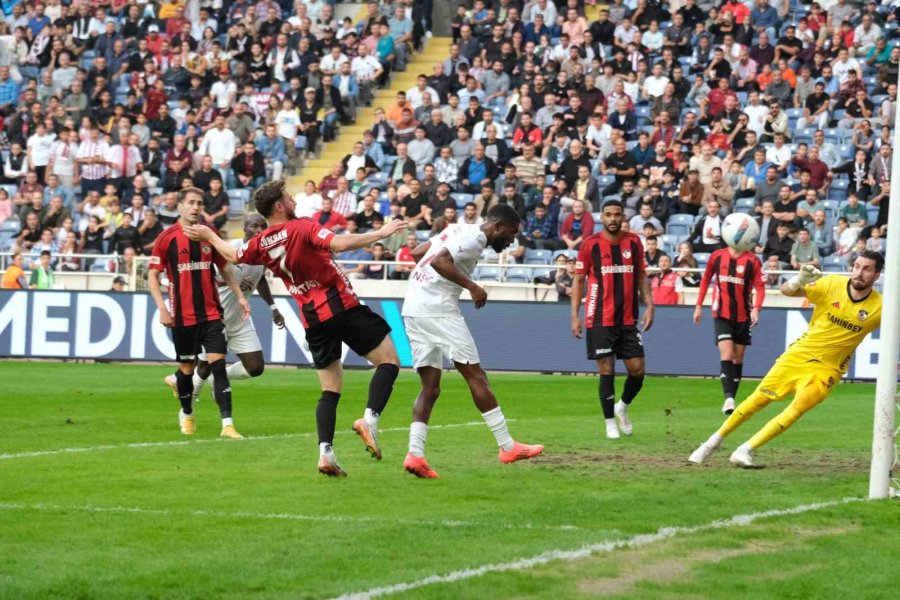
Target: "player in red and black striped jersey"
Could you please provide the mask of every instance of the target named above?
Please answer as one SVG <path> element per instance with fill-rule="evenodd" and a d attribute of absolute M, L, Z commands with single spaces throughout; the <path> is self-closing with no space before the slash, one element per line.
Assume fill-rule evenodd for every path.
<path fill-rule="evenodd" d="M 149 289 L 159 310 L 161 323 L 172 330 L 178 368 L 175 374 L 177 393 L 182 408 L 178 415 L 181 432 L 189 436 L 195 432 L 192 397 L 195 363 L 201 348 L 207 352 L 210 370 L 214 378 L 214 396 L 222 417 L 222 436 L 234 439 L 242 437 L 233 426 L 231 389 L 225 366 L 226 344 L 222 311 L 215 276 L 215 267 L 219 268 L 225 282 L 240 299 L 245 319 L 249 317 L 250 307 L 240 290 L 231 266 L 209 241 L 188 239 L 184 229 L 198 224 L 203 206 L 204 191 L 195 188 L 185 188 L 178 193 L 179 220 L 161 233 L 154 242 L 148 274 Z M 164 271 L 168 280 L 168 304 L 161 290 L 160 275 Z M 202 225 L 214 237 L 218 238 L 218 234 Z"/>
<path fill-rule="evenodd" d="M 319 472 L 331 476 L 345 476 L 334 455 L 333 442 L 337 408 L 343 381 L 343 369 L 340 361 L 343 343 L 375 365 L 364 416 L 354 422 L 353 428 L 361 437 L 371 455 L 380 460 L 381 452 L 377 440 L 378 420 L 388 401 L 399 370 L 399 360 L 389 334 L 391 329 L 382 318 L 360 303 L 349 281 L 333 259 L 332 252 L 342 252 L 362 248 L 390 236 L 407 225 L 401 220 L 394 220 L 378 230 L 364 234 L 337 235 L 308 218 L 296 218 L 295 202 L 285 189 L 283 180 L 276 180 L 259 187 L 254 194 L 255 209 L 268 221 L 268 227 L 237 250 L 204 228 L 192 228 L 188 233 L 198 239 L 208 241 L 232 263 L 264 265 L 282 280 L 297 302 L 322 390 L 316 413 L 320 449 Z"/>
<path fill-rule="evenodd" d="M 583 292 L 585 296 L 585 336 L 589 360 L 596 360 L 600 376 L 599 396 L 606 424 L 606 436 L 612 439 L 619 438 L 619 430 L 626 435 L 632 435 L 632 425 L 627 413 L 629 406 L 643 385 L 645 366 L 642 333 L 651 328 L 654 311 L 651 288 L 646 272 L 643 246 L 638 235 L 622 230 L 624 212 L 622 203 L 616 199 L 603 203 L 601 215 L 604 230 L 584 240 L 577 260 L 571 295 L 571 317 L 573 334 L 578 338 L 582 338 L 582 322 L 579 315 Z M 620 401 L 615 403 L 615 358 L 623 359 L 628 374 Z M 646 306 L 643 317 L 639 319 L 639 306 L 641 302 Z"/>
<path fill-rule="evenodd" d="M 708 288 L 712 286 L 712 310 L 716 340 L 720 353 L 721 379 L 725 401 L 722 409 L 725 414 L 731 414 L 735 406 L 735 398 L 741 381 L 745 350 L 751 343 L 751 328 L 756 326 L 765 295 L 765 286 L 761 263 L 756 255 L 748 251 L 739 252 L 727 246 L 712 253 L 701 281 L 693 319 L 695 324 L 700 324 L 703 304 Z M 751 297 L 755 289 L 755 299 Z"/>

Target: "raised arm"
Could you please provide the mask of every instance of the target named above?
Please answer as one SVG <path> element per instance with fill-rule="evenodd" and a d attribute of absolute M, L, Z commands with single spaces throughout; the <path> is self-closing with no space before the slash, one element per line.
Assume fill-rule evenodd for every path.
<path fill-rule="evenodd" d="M 360 234 L 351 234 L 337 235 L 333 237 L 330 243 L 330 248 L 333 252 L 337 253 L 354 250 L 366 247 L 373 243 L 389 237 L 407 226 L 406 222 L 401 219 L 396 219 L 387 223 L 378 230 Z"/>
<path fill-rule="evenodd" d="M 798 274 L 782 284 L 780 290 L 783 295 L 791 297 L 807 297 L 805 286 L 823 276 L 823 273 L 811 265 L 803 265 L 799 270 Z"/>

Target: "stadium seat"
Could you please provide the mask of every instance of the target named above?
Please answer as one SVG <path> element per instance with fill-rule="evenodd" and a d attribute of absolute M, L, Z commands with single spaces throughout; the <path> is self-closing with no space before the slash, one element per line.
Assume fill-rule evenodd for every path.
<path fill-rule="evenodd" d="M 879 206 L 872 206 L 870 205 L 866 207 L 868 222 L 870 225 L 874 225 L 877 221 L 879 212 Z"/>
<path fill-rule="evenodd" d="M 735 205 L 735 212 L 738 212 L 751 215 L 753 214 L 755 206 L 755 200 L 752 198 L 741 198 L 736 200 Z"/>
<path fill-rule="evenodd" d="M 459 209 L 462 209 L 468 203 L 473 201 L 474 195 L 466 193 L 459 192 L 451 193 L 451 197 L 455 200 Z"/>
<path fill-rule="evenodd" d="M 669 224 L 684 224 L 690 226 L 692 226 L 695 221 L 695 217 L 689 214 L 681 213 L 670 216 Z"/>
<path fill-rule="evenodd" d="M 554 251 L 551 259 L 551 264 L 555 264 L 555 262 L 558 256 L 563 255 L 568 258 L 577 259 L 578 251 L 574 250 L 558 250 Z"/>
<path fill-rule="evenodd" d="M 0 232 L 8 232 L 14 234 L 12 235 L 18 234 L 21 230 L 21 226 L 18 220 L 12 219 L 0 223 Z"/>
<path fill-rule="evenodd" d="M 600 187 L 605 187 L 611 185 L 615 180 L 615 175 L 599 175 L 595 177 Z"/>
<path fill-rule="evenodd" d="M 830 217 L 837 218 L 840 208 L 840 200 L 827 199 L 821 202 L 820 207 L 826 210 L 826 217 Z"/>
<path fill-rule="evenodd" d="M 551 250 L 543 249 L 529 249 L 525 251 L 524 259 L 526 265 L 547 265 L 551 264 L 551 258 L 553 254 Z"/>
<path fill-rule="evenodd" d="M 694 257 L 698 264 L 702 267 L 706 265 L 709 261 L 711 253 L 700 252 L 698 253 L 694 253 Z"/>
<path fill-rule="evenodd" d="M 484 281 L 501 282 L 501 269 L 498 267 L 478 267 L 474 273 L 474 279 L 477 281 Z"/>
<path fill-rule="evenodd" d="M 496 251 L 489 247 L 486 247 L 482 252 L 479 258 L 479 262 L 497 263 L 499 260 L 499 255 Z"/>
<path fill-rule="evenodd" d="M 430 231 L 426 230 L 416 230 L 416 236 L 418 241 L 423 243 L 428 241 L 430 236 Z"/>
<path fill-rule="evenodd" d="M 506 270 L 505 281 L 508 283 L 531 283 L 533 278 L 532 271 L 533 270 L 521 267 L 517 267 Z"/>
<path fill-rule="evenodd" d="M 246 189 L 231 189 L 226 192 L 229 198 L 229 209 L 228 214 L 229 218 L 239 218 L 244 216 L 247 203 L 249 202 L 250 194 L 250 190 Z"/>
<path fill-rule="evenodd" d="M 847 257 L 833 255 L 823 259 L 822 263 L 824 272 L 832 272 L 841 273 L 847 271 Z"/>
<path fill-rule="evenodd" d="M 682 222 L 675 222 L 671 221 L 667 224 L 666 233 L 671 236 L 676 236 L 680 239 L 687 238 L 690 234 L 692 230 L 692 225 Z"/>

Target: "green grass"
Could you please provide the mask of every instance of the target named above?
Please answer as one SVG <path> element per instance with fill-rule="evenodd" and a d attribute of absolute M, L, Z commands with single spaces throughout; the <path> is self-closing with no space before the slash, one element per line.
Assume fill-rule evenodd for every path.
<path fill-rule="evenodd" d="M 665 526 L 693 526 L 740 514 L 866 494 L 874 387 L 840 384 L 829 399 L 757 456 L 768 468 L 744 472 L 727 467 L 727 452 L 718 453 L 705 468 L 689 468 L 683 460 L 721 421 L 718 381 L 650 378 L 632 410 L 636 435 L 614 443 L 603 439 L 596 378 L 498 374 L 491 377 L 515 438 L 547 445 L 546 455 L 532 462 L 504 466 L 498 463 L 495 445 L 456 373 L 447 373 L 432 425 L 476 422 L 476 425 L 430 430 L 427 455 L 440 480 L 418 481 L 401 470 L 408 440 L 404 430 L 382 434 L 385 461 L 374 463 L 348 429 L 363 410 L 369 373 L 350 372 L 340 407 L 336 450 L 349 478 L 335 481 L 318 476 L 314 413 L 319 390 L 310 370 L 271 369 L 259 380 L 234 383 L 236 426 L 246 436 L 276 436 L 239 442 L 218 440 L 218 414 L 207 392 L 199 406 L 197 436 L 186 444 L 128 447 L 132 443 L 185 441 L 176 428 L 177 403 L 160 381 L 170 367 L 0 362 L 0 455 L 114 444 L 113 449 L 0 459 L 0 597 L 13 599 L 82 598 L 325 598 L 479 566 L 653 532 Z M 883 598 L 897 594 L 900 514 L 890 501 L 848 504 L 801 515 L 769 518 L 745 527 L 684 535 L 644 547 L 420 588 L 397 598 L 588 598 L 600 595 L 633 599 L 682 598 Z M 413 373 L 402 372 L 381 426 L 405 429 L 418 385 Z M 743 441 L 776 412 L 772 406 L 726 442 L 726 450 Z M 311 516 L 311 520 L 264 517 L 272 514 Z M 146 512 L 94 510 L 115 507 Z"/>

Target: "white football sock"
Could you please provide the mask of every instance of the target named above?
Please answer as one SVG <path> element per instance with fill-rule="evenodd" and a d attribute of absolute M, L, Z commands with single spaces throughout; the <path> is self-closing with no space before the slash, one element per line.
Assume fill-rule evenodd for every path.
<path fill-rule="evenodd" d="M 484 420 L 496 439 L 499 447 L 507 451 L 511 450 L 514 446 L 514 442 L 509 432 L 505 418 L 500 407 L 498 407 L 482 414 Z"/>
<path fill-rule="evenodd" d="M 195 402 L 201 393 L 206 382 L 206 380 L 201 378 L 195 369 L 192 379 L 193 386 L 192 397 L 192 402 Z"/>
<path fill-rule="evenodd" d="M 372 431 L 377 431 L 379 422 L 380 414 L 373 412 L 370 408 L 366 408 L 364 412 L 364 419 L 367 424 Z"/>
<path fill-rule="evenodd" d="M 746 452 L 752 452 L 752 449 L 749 443 L 744 443 L 739 446 L 738 449 L 739 450 Z"/>
<path fill-rule="evenodd" d="M 724 437 L 717 432 L 710 436 L 706 443 L 707 446 L 715 448 L 720 445 Z"/>
<path fill-rule="evenodd" d="M 239 361 L 227 367 L 226 372 L 230 381 L 250 378 L 250 376 L 241 362 Z"/>
<path fill-rule="evenodd" d="M 428 424 L 414 421 L 410 426 L 409 445 L 409 453 L 417 457 L 424 457 L 425 445 L 427 434 Z"/>
<path fill-rule="evenodd" d="M 628 404 L 621 400 L 619 400 L 614 407 L 614 411 L 619 412 L 625 412 L 627 413 L 628 408 Z"/>
<path fill-rule="evenodd" d="M 333 449 L 331 444 L 323 442 L 319 444 L 320 456 L 325 456 L 333 453 Z"/>
<path fill-rule="evenodd" d="M 616 420 L 615 418 L 609 418 L 604 420 L 607 427 L 613 426 L 617 427 Z"/>
<path fill-rule="evenodd" d="M 233 419 L 230 417 L 226 418 L 222 418 L 222 424 L 223 428 L 227 426 L 233 426 Z"/>

